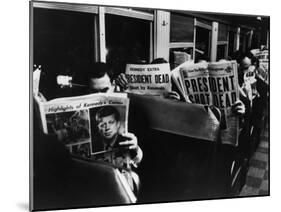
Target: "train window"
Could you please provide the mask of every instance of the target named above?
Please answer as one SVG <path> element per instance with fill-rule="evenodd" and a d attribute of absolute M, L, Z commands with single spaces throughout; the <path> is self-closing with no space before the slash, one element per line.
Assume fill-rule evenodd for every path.
<path fill-rule="evenodd" d="M 227 52 L 227 44 L 220 44 L 222 45 L 218 45 L 217 48 L 217 60 L 223 59 L 227 59 L 226 50 Z"/>
<path fill-rule="evenodd" d="M 150 21 L 134 18 L 114 15 L 110 14 L 105 14 L 105 25 L 106 47 L 106 62 L 113 67 L 115 77 L 120 73 L 124 72 L 127 63 L 149 63 L 150 39 Z"/>
<path fill-rule="evenodd" d="M 228 26 L 224 24 L 220 23 L 219 22 L 218 33 L 218 41 L 227 41 L 228 39 Z"/>
<path fill-rule="evenodd" d="M 239 49 L 245 52 L 246 50 L 247 42 L 247 38 L 246 34 L 242 33 L 240 33 L 239 40 L 240 40 L 239 45 Z"/>
<path fill-rule="evenodd" d="M 202 27 L 196 27 L 196 38 L 195 49 L 195 62 L 197 62 L 199 60 L 204 60 L 209 61 L 210 53 L 210 45 L 211 31 Z"/>
<path fill-rule="evenodd" d="M 194 30 L 194 18 L 190 17 L 188 17 L 171 13 L 171 22 L 170 27 L 171 25 L 170 34 L 170 42 L 193 42 Z"/>
<path fill-rule="evenodd" d="M 40 77 L 43 78 L 42 83 L 40 82 L 41 91 L 47 99 L 57 97 L 57 92 L 56 76 L 60 74 L 77 76 L 81 75 L 82 68 L 86 61 L 94 60 L 95 56 L 95 36 L 94 23 L 96 15 L 91 13 L 41 8 L 34 8 L 34 20 L 33 31 L 34 41 L 33 54 L 34 64 L 41 64 L 44 74 Z"/>
<path fill-rule="evenodd" d="M 228 56 L 229 56 L 233 59 L 232 57 L 234 57 L 234 52 L 235 36 L 235 32 L 233 31 L 229 31 L 229 35 L 228 48 Z"/>

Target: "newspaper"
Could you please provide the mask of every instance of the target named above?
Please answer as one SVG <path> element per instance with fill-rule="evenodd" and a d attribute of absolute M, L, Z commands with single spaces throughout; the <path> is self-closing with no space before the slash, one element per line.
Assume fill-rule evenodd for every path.
<path fill-rule="evenodd" d="M 183 88 L 183 93 L 186 99 L 188 99 L 193 103 L 201 104 L 206 105 L 213 105 L 217 107 L 221 110 L 221 132 L 222 142 L 236 146 L 238 145 L 239 122 L 239 118 L 232 111 L 232 106 L 238 99 L 239 95 L 238 90 L 237 63 L 233 61 L 228 61 L 224 62 L 204 63 L 198 63 L 194 64 L 190 63 L 187 63 L 179 69 L 180 76 L 179 80 Z"/>
<path fill-rule="evenodd" d="M 174 60 L 175 62 L 174 61 L 175 66 L 177 66 L 187 61 L 191 61 L 191 55 L 186 53 L 186 52 L 177 51 L 173 51 L 174 56 Z"/>
<path fill-rule="evenodd" d="M 184 89 L 183 86 L 180 73 L 180 69 L 183 67 L 184 67 L 189 64 L 194 64 L 194 62 L 192 61 L 187 61 L 181 64 L 171 71 L 171 77 L 177 87 L 179 92 L 181 92 L 181 93 L 184 98 L 186 102 L 190 102 L 190 101 L 186 95 L 184 95 L 183 90 Z"/>
<path fill-rule="evenodd" d="M 159 95 L 163 93 L 170 92 L 171 90 L 171 75 L 169 63 L 165 63 L 161 64 L 147 64 L 143 65 L 135 64 L 127 64 L 126 69 L 126 76 L 128 83 L 128 88 L 127 92 L 133 93 L 140 94 Z"/>
<path fill-rule="evenodd" d="M 104 123 L 104 127 L 111 123 L 111 119 L 107 123 L 99 122 L 97 116 L 106 110 L 114 110 L 118 115 L 118 121 L 116 114 L 114 117 L 118 123 L 116 130 L 118 134 L 127 133 L 128 115 L 129 99 L 127 98 L 127 94 L 121 93 L 115 93 L 113 94 L 92 94 L 83 96 L 60 98 L 45 102 L 39 102 L 39 106 L 43 130 L 47 134 L 54 134 L 57 136 L 58 140 L 62 142 L 72 154 L 84 157 L 89 158 L 96 153 L 103 151 L 104 145 L 100 138 L 101 133 L 105 133 L 105 136 L 109 136 L 113 133 L 109 130 L 102 132 L 99 131 L 99 125 Z"/>

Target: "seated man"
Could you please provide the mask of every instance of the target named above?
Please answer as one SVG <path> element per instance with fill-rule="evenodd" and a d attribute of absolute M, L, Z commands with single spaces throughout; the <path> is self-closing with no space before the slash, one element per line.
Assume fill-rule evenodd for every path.
<path fill-rule="evenodd" d="M 138 177 L 135 173 L 131 171 L 130 165 L 133 164 L 136 166 L 141 160 L 143 154 L 141 149 L 138 145 L 137 139 L 135 135 L 131 133 L 127 133 L 126 135 L 122 135 L 118 134 L 120 123 L 119 118 L 120 116 L 117 110 L 113 107 L 103 107 L 96 115 L 96 120 L 98 124 L 98 129 L 103 142 L 105 144 L 104 149 L 108 150 L 118 146 L 119 147 L 125 147 L 130 150 L 128 155 L 126 150 L 118 156 L 122 157 L 111 157 L 116 153 L 109 154 L 105 154 L 108 156 L 104 159 L 111 159 L 107 161 L 119 167 L 127 168 L 128 172 L 123 169 L 120 171 L 123 173 L 132 189 L 133 190 L 139 187 L 139 182 Z M 93 63 L 89 68 L 87 72 L 88 88 L 88 93 L 114 93 L 115 89 L 112 78 L 112 73 L 110 69 L 107 64 L 99 62 L 101 63 Z M 127 161 L 125 164 L 125 159 Z"/>
<path fill-rule="evenodd" d="M 98 141 L 104 151 L 100 152 L 103 154 L 97 154 L 96 156 L 97 158 L 110 163 L 118 167 L 127 180 L 132 190 L 136 190 L 138 186 L 138 178 L 136 174 L 132 171 L 131 166 L 137 167 L 137 164 L 141 161 L 143 154 L 140 148 L 137 143 L 137 139 L 132 133 L 122 134 L 120 132 L 120 125 L 121 127 L 120 119 L 120 115 L 118 111 L 115 107 L 111 106 L 105 106 L 98 110 L 95 116 L 95 120 L 99 136 Z"/>

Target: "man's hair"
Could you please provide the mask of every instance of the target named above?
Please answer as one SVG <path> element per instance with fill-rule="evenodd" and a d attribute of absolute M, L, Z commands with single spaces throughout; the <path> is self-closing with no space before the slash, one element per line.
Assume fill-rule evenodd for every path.
<path fill-rule="evenodd" d="M 91 63 L 87 64 L 87 71 L 86 69 L 87 75 L 86 73 L 87 77 L 88 80 L 92 78 L 100 78 L 104 76 L 107 73 L 111 81 L 112 79 L 112 71 L 109 66 L 105 63 L 101 62 L 93 62 L 95 63 Z"/>
<path fill-rule="evenodd" d="M 95 119 L 97 122 L 102 118 L 107 116 L 114 115 L 116 121 L 119 121 L 120 119 L 120 114 L 119 112 L 115 107 L 111 106 L 105 106 L 103 107 L 97 111 L 95 118 Z"/>

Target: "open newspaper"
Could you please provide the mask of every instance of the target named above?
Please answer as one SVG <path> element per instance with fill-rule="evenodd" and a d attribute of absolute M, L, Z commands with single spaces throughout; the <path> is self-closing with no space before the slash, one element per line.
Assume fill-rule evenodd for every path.
<path fill-rule="evenodd" d="M 38 101 L 43 130 L 47 134 L 54 134 L 57 136 L 58 140 L 62 142 L 72 154 L 84 157 L 90 158 L 94 155 L 99 155 L 99 153 L 104 153 L 104 144 L 101 136 L 109 137 L 116 133 L 120 134 L 127 133 L 128 112 L 129 100 L 126 94 L 122 93 L 115 93 L 113 94 L 92 94 L 83 96 L 60 98 L 49 101 Z M 107 126 L 114 124 L 115 128 L 110 128 Z M 102 117 L 112 117 L 108 119 Z"/>
<path fill-rule="evenodd" d="M 193 103 L 208 105 L 213 105 L 217 107 L 221 110 L 221 134 L 222 142 L 236 146 L 238 145 L 239 121 L 238 116 L 235 115 L 232 110 L 232 106 L 239 97 L 238 92 L 237 63 L 233 61 L 226 61 L 224 62 L 220 62 L 208 63 L 204 62 L 200 63 L 185 63 L 172 72 L 174 76 L 173 79 L 176 79 L 178 86 L 182 88 L 182 92 L 186 100 L 189 100 Z"/>
<path fill-rule="evenodd" d="M 128 88 L 127 92 L 139 94 L 160 95 L 160 94 L 171 91 L 171 75 L 169 63 L 166 63 L 162 64 L 144 64 L 146 65 L 140 64 L 127 64 L 126 69 L 126 76 L 128 83 Z"/>
<path fill-rule="evenodd" d="M 257 53 L 256 54 L 255 56 L 259 59 L 260 63 L 260 66 L 266 70 L 268 72 L 269 57 L 269 53 L 268 50 L 264 50 L 262 51 L 261 51 Z"/>

